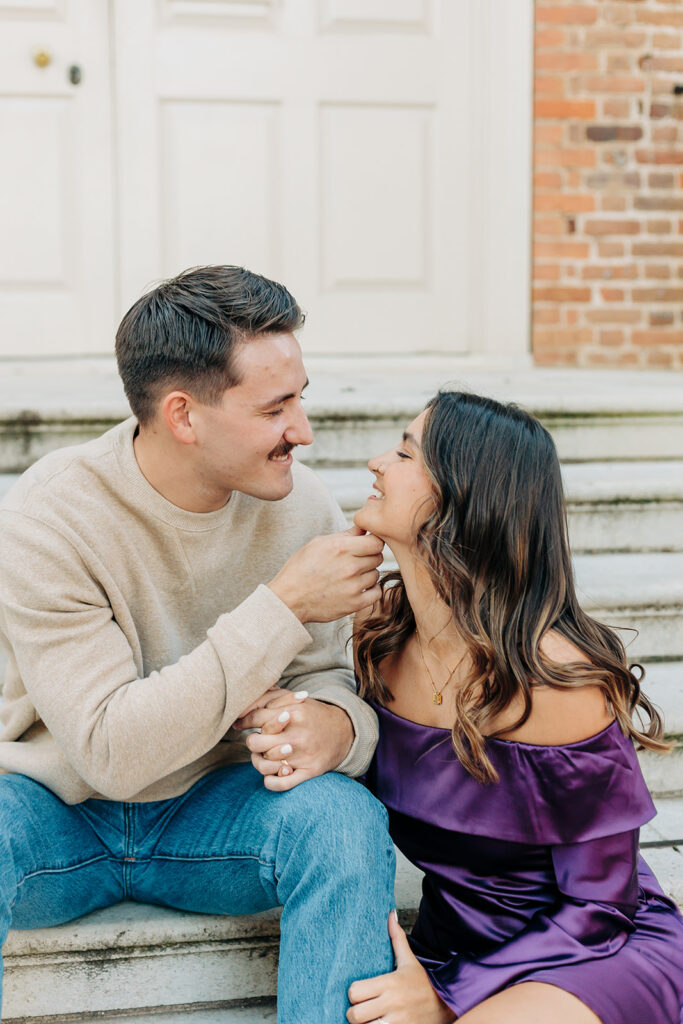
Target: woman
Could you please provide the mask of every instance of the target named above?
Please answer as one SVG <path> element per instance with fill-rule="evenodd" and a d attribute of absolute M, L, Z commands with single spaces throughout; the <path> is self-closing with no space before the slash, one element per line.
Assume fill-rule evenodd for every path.
<path fill-rule="evenodd" d="M 574 589 L 560 471 L 552 438 L 536 419 L 521 410 L 475 395 L 441 392 L 409 427 L 397 449 L 370 461 L 376 492 L 355 517 L 356 525 L 386 540 L 400 568 L 383 579 L 383 601 L 355 628 L 354 649 L 361 690 L 380 714 L 380 740 L 367 782 L 389 809 L 393 840 L 425 873 L 422 903 L 409 944 L 394 918 L 389 924 L 398 962 L 394 974 L 353 983 L 347 1017 L 352 1024 L 444 1024 L 455 1019 L 465 1024 L 683 1024 L 683 919 L 638 854 L 639 827 L 656 813 L 640 773 L 633 743 L 663 752 L 661 718 L 641 692 L 616 633 L 581 612 Z"/>

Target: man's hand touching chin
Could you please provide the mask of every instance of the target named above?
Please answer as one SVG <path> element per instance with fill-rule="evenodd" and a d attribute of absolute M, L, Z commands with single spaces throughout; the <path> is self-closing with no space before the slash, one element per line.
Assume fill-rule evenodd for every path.
<path fill-rule="evenodd" d="M 348 714 L 341 708 L 310 697 L 305 691 L 292 691 L 277 688 L 266 693 L 256 707 L 252 706 L 234 725 L 234 729 L 260 729 L 260 733 L 251 733 L 246 740 L 253 764 L 264 777 L 264 785 L 272 791 L 286 791 L 306 780 L 336 769 L 346 757 L 354 741 L 354 730 Z"/>

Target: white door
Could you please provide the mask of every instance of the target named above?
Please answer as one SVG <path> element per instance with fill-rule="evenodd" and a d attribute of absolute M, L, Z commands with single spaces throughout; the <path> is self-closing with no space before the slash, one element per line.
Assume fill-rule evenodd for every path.
<path fill-rule="evenodd" d="M 437 0 L 114 0 L 114 41 L 121 226 L 122 299 L 125 307 L 155 280 L 200 263 L 238 263 L 285 282 L 309 314 L 304 340 L 308 353 L 460 352 L 468 347 L 469 138 L 471 134 L 469 3 Z"/>
<path fill-rule="evenodd" d="M 0 356 L 37 356 L 111 352 L 114 317 L 114 263 L 108 19 L 107 0 L 0 0 Z"/>

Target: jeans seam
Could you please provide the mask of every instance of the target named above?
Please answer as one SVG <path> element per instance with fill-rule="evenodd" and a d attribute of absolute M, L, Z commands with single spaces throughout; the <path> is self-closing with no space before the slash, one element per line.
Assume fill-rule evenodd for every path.
<path fill-rule="evenodd" d="M 18 897 L 19 891 L 25 882 L 40 875 L 47 875 L 68 873 L 101 861 L 113 859 L 107 854 L 102 854 L 85 861 L 63 867 L 57 867 L 53 868 L 47 867 L 37 869 L 26 874 L 17 885 L 17 892 L 9 908 L 13 908 Z"/>
<path fill-rule="evenodd" d="M 150 856 L 149 861 L 155 860 L 176 861 L 189 863 L 202 862 L 208 863 L 217 861 L 242 860 L 255 860 L 261 865 L 273 869 L 275 868 L 275 862 L 264 860 L 257 855 L 251 854 L 207 855 L 179 856 L 173 855 L 154 854 Z"/>
<path fill-rule="evenodd" d="M 129 845 L 130 836 L 129 819 L 129 813 L 130 803 L 123 803 L 123 836 L 121 866 L 122 887 L 124 899 L 128 899 L 130 894 L 129 891 L 129 866 L 126 860 L 130 854 Z"/>

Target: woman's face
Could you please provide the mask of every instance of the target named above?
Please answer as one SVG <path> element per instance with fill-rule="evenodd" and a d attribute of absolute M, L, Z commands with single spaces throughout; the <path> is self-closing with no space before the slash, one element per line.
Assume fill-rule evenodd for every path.
<path fill-rule="evenodd" d="M 427 412 L 425 411 L 408 426 L 398 446 L 370 460 L 368 465 L 375 478 L 374 489 L 377 493 L 370 496 L 365 505 L 353 518 L 357 526 L 382 538 L 392 547 L 392 542 L 401 545 L 412 546 L 416 529 L 426 520 L 433 510 L 433 488 L 424 466 L 421 449 L 421 441 Z"/>

